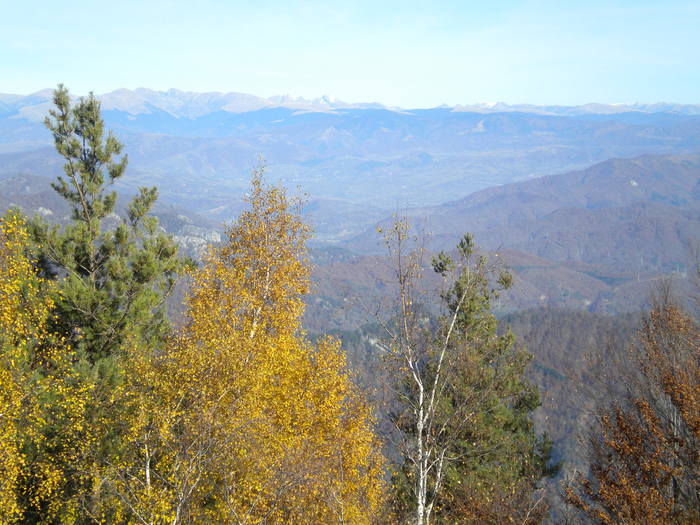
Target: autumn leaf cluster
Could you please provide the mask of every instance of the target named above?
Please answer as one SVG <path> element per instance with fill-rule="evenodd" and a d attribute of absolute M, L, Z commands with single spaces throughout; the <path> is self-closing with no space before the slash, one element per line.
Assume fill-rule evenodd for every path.
<path fill-rule="evenodd" d="M 23 218 L 11 213 L 0 224 L 0 320 L 2 332 L 0 415 L 2 419 L 0 509 L 4 521 L 146 523 L 371 523 L 384 501 L 384 462 L 374 429 L 372 412 L 351 380 L 339 343 L 329 337 L 312 346 L 301 331 L 302 296 L 309 288 L 309 270 L 303 259 L 307 228 L 291 210 L 283 190 L 265 187 L 259 173 L 253 180 L 250 208 L 228 232 L 228 243 L 212 250 L 201 267 L 192 270 L 186 325 L 152 349 L 136 336 L 114 352 L 111 373 L 118 376 L 107 393 L 99 373 L 73 351 L 67 341 L 47 330 L 55 310 L 52 295 L 58 292 L 54 283 L 41 279 L 27 254 L 29 235 Z"/>
<path fill-rule="evenodd" d="M 668 296 L 661 296 L 644 319 L 636 340 L 627 350 L 627 357 L 635 372 L 623 380 L 626 392 L 616 398 L 612 405 L 601 410 L 592 438 L 591 473 L 566 487 L 565 493 L 567 501 L 593 521 L 603 524 L 700 524 L 700 356 L 700 329 L 695 320 Z"/>

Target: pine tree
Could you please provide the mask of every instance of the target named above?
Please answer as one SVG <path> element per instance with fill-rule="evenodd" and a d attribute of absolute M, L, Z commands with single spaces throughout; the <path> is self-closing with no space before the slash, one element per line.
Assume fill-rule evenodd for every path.
<path fill-rule="evenodd" d="M 153 353 L 171 331 L 165 308 L 165 299 L 185 263 L 178 256 L 175 242 L 159 228 L 157 219 L 149 215 L 157 197 L 156 188 L 142 188 L 126 207 L 123 219 L 116 215 L 117 194 L 109 188 L 124 175 L 128 161 L 121 144 L 105 127 L 98 102 L 92 94 L 72 105 L 67 90 L 60 85 L 53 96 L 55 107 L 44 122 L 52 133 L 57 152 L 65 159 L 64 172 L 52 186 L 70 205 L 72 219 L 65 225 L 50 225 L 36 217 L 31 224 L 32 250 L 36 255 L 41 275 L 55 282 L 51 289 L 53 308 L 46 329 L 63 339 L 73 352 L 66 373 L 78 383 L 65 391 L 77 393 L 82 388 L 89 390 L 81 422 L 86 450 L 78 446 L 73 450 L 81 459 L 63 473 L 64 489 L 51 500 L 63 506 L 69 502 L 78 509 L 75 519 L 90 519 L 101 503 L 95 500 L 105 468 L 122 460 L 127 440 L 120 420 L 129 416 L 114 393 L 125 386 L 124 350 L 128 342 Z M 63 423 L 55 418 L 46 418 L 48 435 L 59 436 L 64 432 Z"/>
<path fill-rule="evenodd" d="M 114 216 L 117 194 L 107 188 L 124 175 L 127 165 L 127 156 L 122 154 L 123 146 L 110 132 L 106 134 L 99 103 L 93 95 L 79 101 L 72 107 L 67 89 L 60 84 L 53 97 L 55 107 L 44 122 L 52 133 L 57 152 L 65 159 L 64 172 L 52 186 L 72 206 L 71 222 L 62 228 L 35 220 L 33 233 L 44 272 L 59 279 L 61 293 L 55 297 L 58 328 L 92 363 L 112 354 L 124 343 L 127 334 L 132 337 L 136 334 L 145 344 L 152 345 L 163 337 L 169 327 L 165 314 L 164 300 L 182 266 L 174 241 L 159 230 L 157 219 L 148 215 L 157 199 L 157 188 L 141 188 L 127 207 L 126 217 L 120 220 Z M 106 227 L 109 219 L 119 221 L 112 229 Z"/>
<path fill-rule="evenodd" d="M 523 523 L 535 523 L 543 517 L 544 505 L 532 497 L 538 482 L 547 473 L 548 445 L 534 433 L 529 415 L 539 404 L 537 389 L 523 376 L 530 356 L 515 343 L 512 333 L 497 335 L 497 322 L 491 311 L 491 300 L 512 283 L 512 275 L 491 265 L 485 256 L 478 255 L 471 236 L 467 234 L 457 246 L 458 262 L 442 252 L 432 262 L 433 270 L 443 277 L 443 288 L 440 295 L 445 312 L 435 323 L 429 321 L 419 307 L 416 286 L 421 276 L 421 251 L 406 251 L 410 238 L 407 221 L 396 221 L 385 237 L 394 263 L 399 287 L 399 306 L 397 320 L 385 328 L 389 337 L 385 344 L 393 374 L 397 378 L 395 422 L 398 447 L 403 459 L 395 476 L 396 501 L 399 513 L 419 525 L 427 525 L 431 520 L 447 523 L 500 523 L 516 519 Z"/>

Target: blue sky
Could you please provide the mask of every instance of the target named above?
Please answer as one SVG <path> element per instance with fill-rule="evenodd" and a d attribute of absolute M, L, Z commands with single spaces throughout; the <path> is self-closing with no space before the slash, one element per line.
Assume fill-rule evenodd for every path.
<path fill-rule="evenodd" d="M 406 107 L 429 107 L 444 104 L 502 101 L 510 103 L 575 104 L 590 102 L 657 102 L 700 103 L 700 1 L 690 1 L 442 1 L 294 1 L 258 0 L 252 3 L 228 0 L 118 1 L 3 1 L 0 23 L 0 92 L 25 94 L 63 82 L 75 93 L 104 92 L 123 87 L 175 88 L 198 91 L 234 91 L 267 96 L 282 94 L 310 97 L 331 94 L 349 102 L 374 101 Z"/>

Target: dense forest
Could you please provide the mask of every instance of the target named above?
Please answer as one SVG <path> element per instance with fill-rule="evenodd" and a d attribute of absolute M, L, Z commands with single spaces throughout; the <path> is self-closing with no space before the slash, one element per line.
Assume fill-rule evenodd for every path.
<path fill-rule="evenodd" d="M 304 317 L 312 281 L 311 231 L 301 214 L 303 203 L 265 180 L 263 167 L 252 173 L 245 211 L 199 259 L 185 257 L 152 213 L 159 190 L 142 187 L 117 217 L 117 195 L 111 186 L 126 174 L 128 159 L 122 144 L 104 127 L 99 102 L 91 96 L 71 104 L 66 88 L 57 88 L 46 124 L 65 165 L 52 187 L 71 210 L 71 221 L 60 225 L 10 209 L 0 221 L 0 523 L 115 523 L 158 524 L 218 523 L 457 524 L 619 523 L 632 524 L 700 523 L 700 329 L 697 304 L 675 297 L 670 284 L 650 288 L 647 311 L 611 316 L 561 309 L 531 309 L 496 317 L 494 307 L 514 284 L 506 261 L 480 250 L 475 238 L 466 232 L 451 250 L 431 251 L 405 218 L 398 217 L 378 233 L 385 246 L 383 274 L 391 281 L 381 297 L 368 298 L 359 328 L 322 333 L 309 330 Z"/>

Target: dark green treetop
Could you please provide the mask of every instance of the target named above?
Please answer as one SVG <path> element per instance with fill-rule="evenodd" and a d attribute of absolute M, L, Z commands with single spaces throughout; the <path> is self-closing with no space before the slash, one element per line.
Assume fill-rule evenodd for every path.
<path fill-rule="evenodd" d="M 114 353 L 128 337 L 135 337 L 140 343 L 153 344 L 169 330 L 164 301 L 185 263 L 179 256 L 176 243 L 159 228 L 157 219 L 149 214 L 157 198 L 157 188 L 141 188 L 129 204 L 124 219 L 114 215 L 118 195 L 109 187 L 124 175 L 128 161 L 122 145 L 110 132 L 106 133 L 99 102 L 92 94 L 79 100 L 72 107 L 67 89 L 60 84 L 52 96 L 55 107 L 44 122 L 52 133 L 57 152 L 65 159 L 64 172 L 52 186 L 72 207 L 72 221 L 63 227 L 51 226 L 39 219 L 33 220 L 33 232 L 42 269 L 60 280 L 60 294 L 57 299 L 56 316 L 57 329 L 72 340 L 73 344 L 93 362 Z"/>

